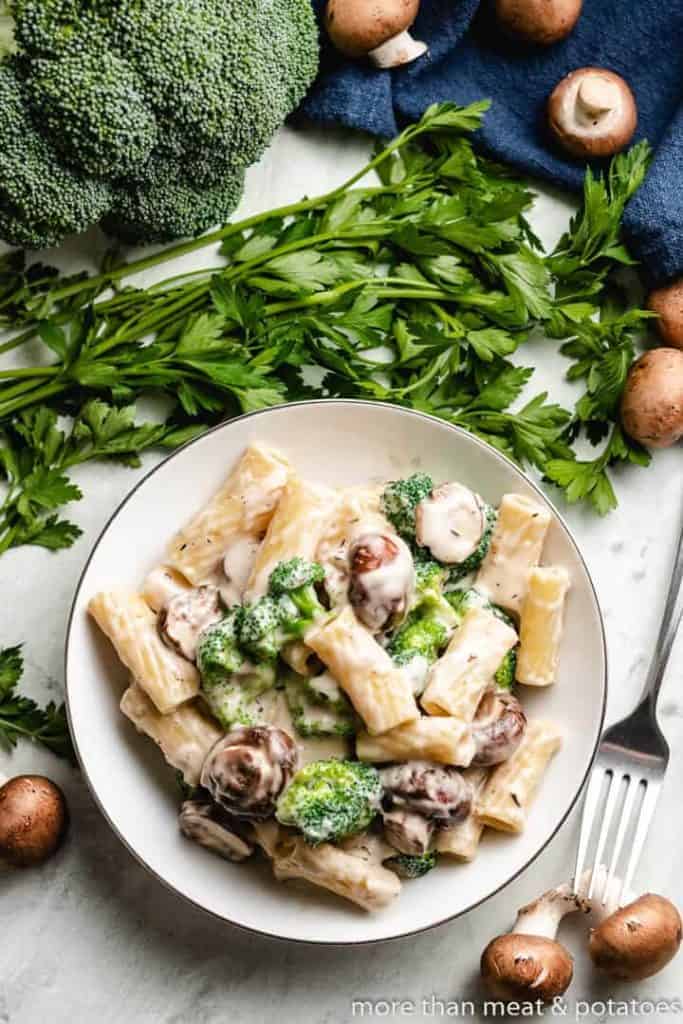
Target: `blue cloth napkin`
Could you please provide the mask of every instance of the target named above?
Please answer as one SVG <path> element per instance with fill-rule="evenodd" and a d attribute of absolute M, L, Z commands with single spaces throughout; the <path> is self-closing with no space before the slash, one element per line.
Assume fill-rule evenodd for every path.
<path fill-rule="evenodd" d="M 683 0 L 584 0 L 583 13 L 572 35 L 550 48 L 525 47 L 504 37 L 497 28 L 487 0 L 422 0 L 420 13 L 411 34 L 429 45 L 429 54 L 410 65 L 390 71 L 376 70 L 365 63 L 345 60 L 324 40 L 321 72 L 304 105 L 303 114 L 317 121 L 339 123 L 385 137 L 392 137 L 404 123 L 417 119 L 431 102 L 450 100 L 463 104 L 486 97 L 494 102 L 476 139 L 483 150 L 539 178 L 575 190 L 580 188 L 585 167 L 560 153 L 548 138 L 545 129 L 545 102 L 559 79 L 575 68 L 590 65 L 606 67 L 621 74 L 634 90 L 640 114 L 636 139 L 647 138 L 657 152 L 647 180 L 626 211 L 626 232 L 633 252 L 644 263 L 654 284 L 683 274 Z M 320 16 L 326 0 L 312 0 Z"/>

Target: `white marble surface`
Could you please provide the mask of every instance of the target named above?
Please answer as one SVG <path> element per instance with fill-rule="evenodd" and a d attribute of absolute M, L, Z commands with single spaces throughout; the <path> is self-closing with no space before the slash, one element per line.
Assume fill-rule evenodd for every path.
<path fill-rule="evenodd" d="M 0 880 L 0 1024 L 219 1024 L 276 1020 L 301 1024 L 341 1024 L 354 1019 L 352 999 L 409 999 L 416 1004 L 377 1019 L 405 1020 L 459 1019 L 484 1019 L 476 976 L 479 951 L 492 936 L 509 926 L 517 907 L 568 875 L 578 829 L 576 814 L 527 872 L 485 906 L 436 931 L 399 942 L 354 950 L 287 945 L 254 937 L 210 920 L 161 887 L 128 855 L 98 813 L 78 772 L 25 744 L 11 757 L 0 753 L 0 772 L 43 771 L 63 785 L 72 810 L 70 839 L 55 859 L 39 872 L 4 871 Z M 605 616 L 610 660 L 609 722 L 629 711 L 639 692 L 658 625 L 681 509 L 683 467 L 679 449 L 658 454 L 651 470 L 618 473 L 619 509 L 604 521 L 582 510 L 564 509 L 593 574 Z M 26 690 L 40 699 L 60 699 L 63 691 L 63 643 L 70 600 L 89 548 L 117 503 L 156 457 L 149 456 L 142 471 L 88 466 L 77 474 L 87 497 L 72 512 L 85 534 L 71 551 L 54 556 L 39 550 L 11 551 L 0 560 L 0 643 L 25 642 Z M 367 143 L 338 133 L 300 135 L 286 129 L 261 164 L 250 173 L 244 213 L 329 188 L 359 166 Z M 639 874 L 638 886 L 664 893 L 683 905 L 683 880 L 678 864 L 681 827 L 680 791 L 683 780 L 683 699 L 679 694 L 683 644 L 677 644 L 660 704 L 661 722 L 673 751 L 668 776 Z M 683 999 L 683 956 L 652 981 L 621 987 L 597 982 L 588 967 L 581 930 L 569 923 L 562 936 L 576 956 L 575 980 L 568 999 L 569 1019 L 610 1020 L 609 1006 L 585 1006 L 574 1001 Z M 553 353 L 554 343 L 538 340 L 522 350 L 521 357 L 538 365 L 533 390 L 548 387 L 559 400 L 571 400 L 571 387 L 561 382 L 562 361 Z M 538 200 L 533 226 L 551 243 L 565 222 L 570 206 L 559 197 L 543 194 Z M 476 1006 L 452 1004 L 449 1016 L 422 1012 L 419 1002 L 434 995 L 444 1001 L 472 1000 Z M 643 1020 L 674 1020 L 682 1011 L 655 1010 L 643 1005 Z M 94 236 L 73 246 L 71 256 L 81 262 L 98 242 Z M 625 1018 L 624 1008 L 615 1004 L 610 1015 Z"/>

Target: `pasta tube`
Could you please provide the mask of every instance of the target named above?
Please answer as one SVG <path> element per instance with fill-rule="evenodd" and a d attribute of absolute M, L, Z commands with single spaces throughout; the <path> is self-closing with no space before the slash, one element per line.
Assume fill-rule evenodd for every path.
<path fill-rule="evenodd" d="M 516 677 L 522 683 L 533 686 L 547 686 L 555 682 L 562 633 L 564 604 L 570 582 L 567 570 L 557 567 L 532 568 L 528 577 L 528 587 L 520 618 L 520 640 Z"/>
<path fill-rule="evenodd" d="M 489 773 L 486 768 L 476 767 L 467 769 L 462 774 L 470 785 L 473 795 L 472 808 L 466 819 L 453 827 L 436 831 L 434 848 L 437 852 L 449 855 L 464 861 L 470 861 L 474 859 L 477 853 L 484 827 L 477 814 L 478 802 L 488 779 Z"/>
<path fill-rule="evenodd" d="M 372 762 L 403 761 L 415 759 L 422 759 L 448 765 L 468 766 L 474 756 L 475 746 L 468 723 L 454 717 L 430 717 L 424 716 L 374 737 L 365 732 L 358 735 L 356 746 L 357 757 L 361 760 Z"/>
<path fill-rule="evenodd" d="M 474 608 L 468 611 L 461 625 L 455 632 L 445 653 L 431 668 L 426 688 L 421 699 L 422 706 L 429 714 L 454 716 L 468 723 L 472 722 L 482 696 L 507 652 L 517 643 L 517 634 L 507 623 L 487 609 Z"/>
<path fill-rule="evenodd" d="M 196 702 L 186 703 L 170 714 L 161 715 L 139 686 L 134 682 L 125 692 L 120 703 L 121 710 L 139 732 L 151 738 L 159 747 L 167 763 L 182 773 L 185 782 L 192 787 L 198 785 L 203 764 L 208 752 L 223 734 L 221 729 L 200 711 Z"/>
<path fill-rule="evenodd" d="M 311 627 L 307 632 L 304 639 L 320 658 L 346 693 L 371 735 L 378 735 L 404 723 L 417 719 L 419 714 L 408 678 L 394 664 L 386 651 L 357 619 L 350 605 L 346 605 L 337 617 Z"/>
<path fill-rule="evenodd" d="M 168 562 L 195 585 L 211 582 L 231 539 L 240 534 L 253 537 L 261 535 L 266 529 L 290 474 L 290 466 L 286 459 L 277 452 L 262 445 L 253 444 L 246 451 L 221 488 L 208 503 L 173 539 L 168 550 Z"/>
<path fill-rule="evenodd" d="M 553 723 L 537 720 L 529 722 L 525 735 L 516 752 L 506 761 L 493 770 L 482 794 L 478 809 L 479 818 L 482 823 L 498 830 L 518 833 L 522 831 L 526 822 L 527 813 L 550 759 L 561 746 L 561 734 Z"/>
<path fill-rule="evenodd" d="M 476 579 L 475 588 L 494 603 L 519 615 L 526 591 L 528 570 L 539 562 L 545 538 L 551 520 L 550 511 L 526 496 L 515 494 L 505 494 L 502 499 L 490 546 Z"/>
<path fill-rule="evenodd" d="M 95 595 L 88 604 L 88 611 L 112 643 L 122 663 L 129 669 L 135 680 L 162 714 L 167 714 L 198 694 L 200 683 L 199 674 L 194 664 L 180 656 L 164 644 L 157 629 L 157 617 L 136 591 L 120 589 Z"/>

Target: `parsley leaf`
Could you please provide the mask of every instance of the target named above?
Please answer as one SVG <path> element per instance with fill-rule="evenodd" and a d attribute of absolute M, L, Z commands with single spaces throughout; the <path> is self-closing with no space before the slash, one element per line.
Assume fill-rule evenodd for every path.
<path fill-rule="evenodd" d="M 64 703 L 58 706 L 52 701 L 43 709 L 33 700 L 16 692 L 23 670 L 23 662 L 20 646 L 0 649 L 0 745 L 10 751 L 22 737 L 38 742 L 57 755 L 68 759 L 75 763 L 76 759 L 69 732 Z"/>

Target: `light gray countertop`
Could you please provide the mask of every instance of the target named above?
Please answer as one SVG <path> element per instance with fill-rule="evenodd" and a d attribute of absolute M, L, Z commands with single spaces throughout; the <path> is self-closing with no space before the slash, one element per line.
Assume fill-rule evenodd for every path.
<path fill-rule="evenodd" d="M 261 939 L 217 923 L 161 887 L 130 857 L 101 817 L 77 771 L 24 744 L 10 757 L 0 753 L 0 773 L 44 772 L 63 785 L 72 811 L 70 840 L 53 860 L 40 871 L 4 871 L 0 885 L 0 1024 L 216 1024 L 276 1020 L 288 1024 L 338 1024 L 355 1019 L 352 1000 L 413 1000 L 388 1015 L 380 1002 L 374 1020 L 484 1019 L 477 973 L 478 955 L 488 940 L 511 924 L 516 908 L 569 875 L 579 825 L 576 812 L 539 858 L 520 878 L 479 909 L 430 933 L 384 945 L 360 948 L 313 948 Z M 659 453 L 650 469 L 617 473 L 619 509 L 603 521 L 586 511 L 563 508 L 593 575 L 605 617 L 610 671 L 608 722 L 630 711 L 640 690 L 656 635 L 681 513 L 683 465 L 678 449 Z M 70 551 L 56 555 L 30 548 L 8 553 L 0 561 L 0 644 L 24 643 L 26 691 L 40 700 L 63 698 L 63 645 L 70 602 L 89 549 L 116 505 L 156 459 L 149 455 L 141 471 L 88 465 L 77 473 L 86 497 L 71 513 L 85 534 Z M 367 144 L 338 133 L 300 135 L 285 129 L 260 165 L 250 172 L 244 213 L 327 189 L 358 167 Z M 681 787 L 683 780 L 683 698 L 680 694 L 683 647 L 677 644 L 659 706 L 661 722 L 672 749 L 669 772 L 637 880 L 639 890 L 654 889 L 683 905 L 683 873 L 680 869 Z M 581 931 L 569 922 L 562 938 L 576 955 L 575 981 L 569 994 L 569 1019 L 610 1020 L 604 999 L 683 1000 L 683 955 L 655 979 L 632 986 L 604 985 L 591 974 L 582 945 Z M 520 357 L 537 365 L 533 391 L 548 387 L 560 401 L 571 401 L 571 388 L 560 380 L 562 361 L 553 352 L 556 343 L 539 340 L 523 347 Z M 566 200 L 543 193 L 532 223 L 548 243 L 555 240 L 571 209 Z M 83 260 L 97 243 L 95 236 L 73 245 L 67 266 Z M 422 998 L 454 1001 L 448 1015 L 421 1010 Z M 681 1013 L 675 1006 L 653 1012 L 642 1006 L 644 1020 L 673 1020 Z M 575 1000 L 597 1001 L 591 1010 Z"/>

